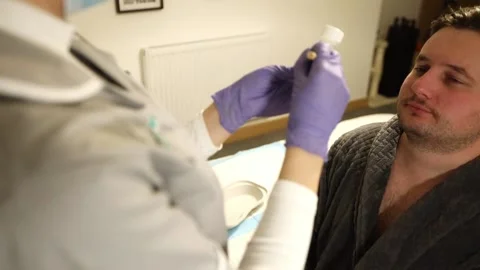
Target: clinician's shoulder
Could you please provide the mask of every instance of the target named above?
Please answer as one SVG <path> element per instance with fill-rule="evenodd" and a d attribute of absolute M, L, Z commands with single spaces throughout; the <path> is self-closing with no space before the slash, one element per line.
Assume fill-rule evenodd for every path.
<path fill-rule="evenodd" d="M 77 146 L 84 149 L 78 153 L 90 153 L 85 150 L 103 149 L 120 149 L 129 145 L 139 143 L 143 145 L 155 144 L 146 127 L 146 120 L 140 116 L 137 109 L 142 108 L 142 102 L 118 91 L 115 95 L 106 84 L 85 67 L 72 60 L 70 55 L 53 52 L 0 30 L 0 105 L 0 121 L 2 141 L 9 148 L 17 149 L 13 155 L 38 152 L 45 156 L 45 151 L 56 151 L 56 157 L 60 154 L 69 155 L 68 151 L 78 151 Z"/>
<path fill-rule="evenodd" d="M 66 51 L 54 51 L 24 40 L 7 32 L 0 30 L 0 78 L 0 96 L 5 96 L 18 98 L 32 101 L 67 102 L 75 102 L 90 98 L 101 92 L 103 83 L 85 68 L 75 62 L 73 56 Z"/>
<path fill-rule="evenodd" d="M 110 103 L 101 97 L 95 98 L 76 104 L 45 104 L 4 97 L 0 101 L 0 143 L 6 151 L 1 154 L 10 163 L 16 162 L 25 171 L 34 171 L 48 162 L 60 162 L 77 157 L 89 155 L 94 156 L 98 153 L 127 151 L 128 148 L 141 147 L 151 147 L 155 145 L 154 139 L 146 127 L 146 121 L 137 115 L 130 109 Z"/>

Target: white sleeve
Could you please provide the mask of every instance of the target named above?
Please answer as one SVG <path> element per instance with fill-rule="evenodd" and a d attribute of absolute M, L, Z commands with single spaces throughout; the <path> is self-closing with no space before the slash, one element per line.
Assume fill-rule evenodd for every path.
<path fill-rule="evenodd" d="M 203 117 L 203 113 L 199 113 L 194 119 L 187 123 L 185 127 L 189 136 L 193 141 L 198 148 L 201 153 L 206 159 L 218 151 L 222 149 L 222 144 L 218 147 L 214 145 L 209 134 Z"/>
<path fill-rule="evenodd" d="M 268 206 L 263 216 L 262 220 L 256 233 L 250 242 L 240 266 L 241 270 L 272 269 L 303 269 L 306 260 L 312 233 L 317 206 L 318 197 L 315 193 L 305 187 L 291 181 L 279 180 L 276 184 L 270 196 Z M 221 147 L 217 148 L 212 142 L 207 130 L 202 114 L 200 114 L 194 119 L 188 123 L 187 128 L 190 136 L 199 148 L 201 152 L 206 158 L 221 149 Z M 225 255 L 222 252 L 218 254 L 219 260 L 219 269 L 223 269 L 222 267 Z"/>
<path fill-rule="evenodd" d="M 244 257 L 240 265 L 240 269 L 245 270 L 270 269 L 287 270 L 291 270 L 303 269 L 306 260 L 311 239 L 318 198 L 316 194 L 307 188 L 296 183 L 289 181 L 279 180 L 276 184 L 271 194 L 268 205 L 258 228 L 254 236 L 249 244 Z"/>

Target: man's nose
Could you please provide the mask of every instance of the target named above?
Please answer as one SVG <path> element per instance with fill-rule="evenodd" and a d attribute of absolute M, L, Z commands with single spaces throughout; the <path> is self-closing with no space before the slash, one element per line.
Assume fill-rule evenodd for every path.
<path fill-rule="evenodd" d="M 440 85 L 440 80 L 439 80 L 437 75 L 433 71 L 429 70 L 421 76 L 416 78 L 411 87 L 412 90 L 417 96 L 422 97 L 426 99 L 430 99 L 438 92 Z"/>

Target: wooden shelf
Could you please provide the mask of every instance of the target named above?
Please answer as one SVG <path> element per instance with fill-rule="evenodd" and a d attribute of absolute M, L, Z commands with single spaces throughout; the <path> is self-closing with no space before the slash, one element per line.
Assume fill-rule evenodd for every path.
<path fill-rule="evenodd" d="M 377 96 L 371 97 L 369 98 L 368 102 L 368 106 L 371 108 L 375 108 L 387 105 L 394 104 L 397 102 L 397 97 L 389 98 L 390 97 L 385 97 L 381 95 L 375 95 Z"/>

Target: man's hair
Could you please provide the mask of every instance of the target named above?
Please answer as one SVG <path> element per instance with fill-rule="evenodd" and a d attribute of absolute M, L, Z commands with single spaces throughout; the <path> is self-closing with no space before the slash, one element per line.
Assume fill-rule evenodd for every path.
<path fill-rule="evenodd" d="M 458 29 L 463 29 L 476 31 L 480 32 L 480 5 L 476 5 L 478 6 L 468 7 L 450 8 L 447 12 L 443 14 L 433 21 L 432 21 L 430 29 L 430 34 L 432 35 L 442 29 L 448 27 L 452 27 Z"/>

